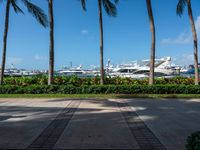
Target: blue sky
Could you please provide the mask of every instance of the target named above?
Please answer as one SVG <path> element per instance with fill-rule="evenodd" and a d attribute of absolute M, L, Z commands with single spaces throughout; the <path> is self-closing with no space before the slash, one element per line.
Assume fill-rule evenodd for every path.
<path fill-rule="evenodd" d="M 99 30 L 98 17 L 97 0 L 87 0 L 87 12 L 83 12 L 79 0 L 55 0 L 54 3 L 55 29 L 55 66 L 57 70 L 62 66 L 69 66 L 70 62 L 73 62 L 73 65 L 77 65 L 82 64 L 83 66 L 98 65 L 99 63 Z M 121 0 L 118 6 L 118 16 L 115 18 L 108 17 L 104 11 L 104 39 L 105 44 L 104 51 L 105 61 L 111 58 L 111 62 L 115 64 L 124 63 L 135 60 L 148 59 L 150 49 L 151 35 L 149 29 L 149 23 L 145 0 Z M 8 68 L 12 63 L 18 68 L 35 69 L 48 69 L 49 33 L 49 28 L 45 29 L 39 25 L 31 15 L 27 13 L 27 12 L 23 5 L 20 5 L 26 13 L 25 15 L 17 14 L 11 8 L 10 25 L 8 37 L 7 60 L 7 64 Z M 186 10 L 182 18 L 181 18 L 176 15 L 176 4 L 178 0 L 169 0 L 165 1 L 161 0 L 152 0 L 152 4 L 156 28 L 156 57 L 158 58 L 166 56 L 170 56 L 174 59 L 175 63 L 182 64 L 189 64 L 193 63 L 193 48 L 191 32 L 187 11 Z M 200 0 L 192 0 L 193 12 L 199 37 L 200 35 Z M 0 11 L 4 13 L 0 16 L 0 22 L 1 26 L 0 31 L 0 47 L 2 50 L 2 41 L 4 25 L 5 11 L 5 2 L 0 7 Z M 37 4 L 44 9 L 47 14 L 48 9 L 46 0 L 32 0 L 33 3 Z"/>

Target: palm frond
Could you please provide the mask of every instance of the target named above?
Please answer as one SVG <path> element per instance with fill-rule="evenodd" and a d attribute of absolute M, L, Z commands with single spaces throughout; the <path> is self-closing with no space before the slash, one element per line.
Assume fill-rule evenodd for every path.
<path fill-rule="evenodd" d="M 117 4 L 119 3 L 119 0 L 117 0 L 113 1 Z"/>
<path fill-rule="evenodd" d="M 32 14 L 36 19 L 43 27 L 47 27 L 48 25 L 48 21 L 47 16 L 41 8 L 32 3 L 28 0 L 22 0 L 23 4 L 24 3 L 28 10 L 28 12 Z"/>
<path fill-rule="evenodd" d="M 81 4 L 84 11 L 86 11 L 86 0 L 81 0 Z"/>
<path fill-rule="evenodd" d="M 17 0 L 10 0 L 11 4 L 13 8 L 16 13 L 20 13 L 24 14 L 24 13 L 21 9 L 17 4 Z"/>
<path fill-rule="evenodd" d="M 115 17 L 117 14 L 117 9 L 114 3 L 113 3 L 109 0 L 101 0 L 103 1 L 103 5 L 106 12 L 109 16 Z"/>
<path fill-rule="evenodd" d="M 182 16 L 182 15 L 184 11 L 184 9 L 187 4 L 187 0 L 179 0 L 177 5 L 176 10 L 177 15 Z"/>

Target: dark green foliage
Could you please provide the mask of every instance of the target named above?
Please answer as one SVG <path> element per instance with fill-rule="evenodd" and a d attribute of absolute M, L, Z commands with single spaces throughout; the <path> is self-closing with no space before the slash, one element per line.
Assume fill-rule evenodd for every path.
<path fill-rule="evenodd" d="M 119 2 L 119 0 L 114 0 L 113 2 L 110 0 L 101 0 L 104 8 L 106 12 L 109 16 L 116 17 L 117 13 L 117 9 L 116 6 Z M 81 4 L 84 11 L 86 11 L 86 0 L 81 0 Z"/>
<path fill-rule="evenodd" d="M 44 27 L 47 27 L 48 25 L 48 20 L 46 15 L 42 9 L 36 5 L 32 3 L 28 0 L 22 0 L 22 1 L 26 7 L 29 13 L 33 15 L 33 17 L 35 17 L 38 22 Z"/>
<path fill-rule="evenodd" d="M 29 0 L 21 0 L 21 1 L 25 6 L 30 14 L 32 14 L 32 15 L 42 26 L 46 28 L 48 25 L 48 18 L 42 9 L 38 6 L 34 4 Z M 20 13 L 24 14 L 23 10 L 19 7 L 18 2 L 17 0 L 10 0 L 11 5 L 13 8 L 15 12 L 16 13 Z M 0 2 L 2 2 L 1 0 Z"/>
<path fill-rule="evenodd" d="M 182 16 L 182 15 L 184 11 L 184 9 L 187 4 L 187 0 L 178 0 L 178 2 L 176 10 L 177 15 Z"/>
<path fill-rule="evenodd" d="M 186 149 L 189 150 L 200 150 L 200 131 L 196 131 L 198 132 L 193 133 L 187 138 L 187 142 Z"/>
<path fill-rule="evenodd" d="M 52 86 L 44 85 L 37 85 L 23 86 L 3 85 L 5 86 L 0 86 L 0 94 L 200 94 L 200 86 L 190 85 L 156 85 L 152 86 L 146 85 L 84 85 L 80 86 L 68 85 L 50 85 Z"/>
<path fill-rule="evenodd" d="M 99 85 L 100 83 L 100 79 L 99 77 L 91 78 L 79 78 L 76 76 L 67 77 L 61 76 L 56 76 L 54 79 L 54 85 L 68 85 L 79 86 L 88 85 L 86 86 L 93 85 Z M 47 76 L 35 76 L 31 77 L 6 77 L 4 80 L 4 85 L 20 85 L 24 86 L 31 85 L 47 85 L 48 80 Z M 138 79 L 124 78 L 116 77 L 114 78 L 106 78 L 105 80 L 105 84 L 108 85 L 148 85 L 148 79 Z M 163 78 L 156 78 L 155 80 L 155 84 L 158 85 L 174 84 L 189 85 L 193 85 L 194 81 L 194 79 L 192 78 L 178 77 L 174 77 L 176 78 L 169 78 L 171 79 Z"/>

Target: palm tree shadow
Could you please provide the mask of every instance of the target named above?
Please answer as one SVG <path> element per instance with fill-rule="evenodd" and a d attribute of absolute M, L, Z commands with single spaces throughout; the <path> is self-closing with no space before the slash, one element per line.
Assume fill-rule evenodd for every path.
<path fill-rule="evenodd" d="M 162 100 L 146 98 L 135 98 L 133 99 L 124 99 L 123 103 L 127 103 L 135 109 L 133 109 L 157 137 L 159 137 L 161 141 L 166 147 L 170 149 L 174 146 L 178 146 L 184 148 L 187 136 L 194 131 L 199 130 L 200 118 L 200 101 L 191 99 L 192 100 L 172 99 L 162 99 Z M 34 107 L 34 105 L 28 106 L 3 106 L 7 104 L 2 103 L 0 107 L 0 113 L 5 114 L 0 116 L 0 132 L 2 133 L 0 137 L 0 148 L 16 148 L 17 145 L 22 149 L 28 147 L 42 132 L 57 116 L 66 106 L 60 108 L 55 106 L 51 107 Z M 79 132 L 83 132 L 86 134 L 92 134 L 93 132 L 97 132 L 94 128 L 88 129 L 90 123 L 94 123 L 97 128 L 101 131 L 102 125 L 106 128 L 101 132 L 108 132 L 107 127 L 107 122 L 113 122 L 113 127 L 120 125 L 121 130 L 126 130 L 128 126 L 124 123 L 125 119 L 120 118 L 121 114 L 118 108 L 116 100 L 106 99 L 89 99 L 87 100 L 82 100 L 82 102 L 86 102 L 90 105 L 85 104 L 84 106 L 77 109 L 74 116 L 65 129 L 67 132 L 74 131 Z M 7 143 L 12 137 L 17 135 L 19 137 L 13 142 L 8 145 Z M 57 102 L 63 104 L 69 101 L 68 99 L 58 99 Z M 57 100 L 47 100 L 46 103 L 54 104 Z M 91 107 L 96 105 L 100 108 Z M 72 119 L 75 127 L 71 124 Z M 171 142 L 165 142 L 166 139 Z M 111 111 L 114 109 L 119 111 Z M 114 131 L 113 134 L 117 134 Z M 176 142 L 178 139 L 179 143 Z M 73 100 L 77 101 L 78 99 Z"/>
<path fill-rule="evenodd" d="M 25 118 L 26 116 L 25 115 L 19 116 L 7 115 L 4 115 L 0 116 L 0 121 L 5 121 L 9 119 L 15 118 L 16 119 Z"/>

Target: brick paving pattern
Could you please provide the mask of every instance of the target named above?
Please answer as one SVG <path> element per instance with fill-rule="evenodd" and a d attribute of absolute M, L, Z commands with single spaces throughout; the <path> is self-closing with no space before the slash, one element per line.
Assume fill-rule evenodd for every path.
<path fill-rule="evenodd" d="M 65 109 L 59 114 L 58 115 L 47 127 L 40 135 L 27 149 L 27 150 L 42 149 L 53 149 L 53 148 L 60 136 L 64 130 L 65 128 L 68 124 L 74 113 L 80 104 L 80 101 L 76 100 L 72 100 Z"/>
<path fill-rule="evenodd" d="M 166 149 L 153 133 L 151 131 L 139 117 L 135 111 L 130 107 L 128 103 L 127 103 L 122 100 L 118 100 L 117 103 L 118 107 L 119 107 L 121 112 L 125 119 L 132 133 L 139 145 L 141 150 L 166 150 Z"/>
<path fill-rule="evenodd" d="M 127 124 L 129 128 L 131 133 L 137 142 L 140 148 L 136 150 L 166 150 L 166 149 L 163 145 L 150 129 L 147 126 L 144 122 L 138 115 L 134 109 L 124 100 L 115 100 L 115 103 L 118 105 L 114 107 L 120 110 L 119 111 Z M 66 128 L 70 122 L 71 119 L 76 111 L 79 107 L 81 100 L 71 100 L 69 103 L 55 118 L 30 145 L 26 150 L 43 150 L 45 149 L 47 150 L 56 149 L 54 148 L 61 135 Z"/>

